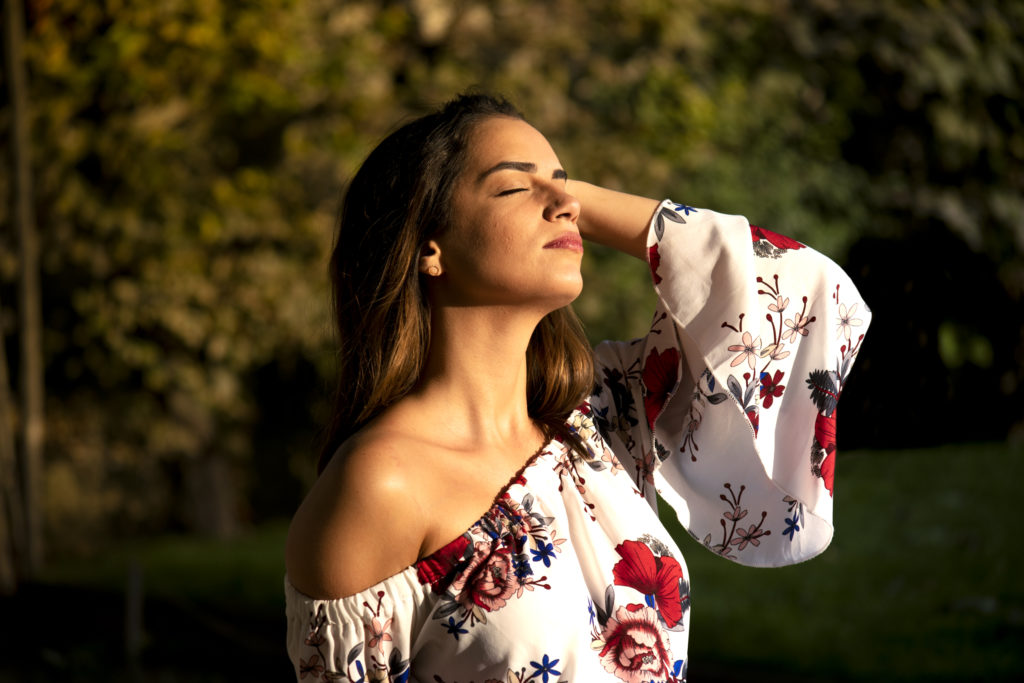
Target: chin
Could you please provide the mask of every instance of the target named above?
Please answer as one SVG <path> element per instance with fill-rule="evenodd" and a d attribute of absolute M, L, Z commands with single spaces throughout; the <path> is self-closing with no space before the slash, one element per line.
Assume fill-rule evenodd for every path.
<path fill-rule="evenodd" d="M 583 288 L 583 284 L 582 279 L 577 277 L 576 279 L 566 281 L 559 283 L 557 295 L 552 297 L 557 303 L 552 310 L 569 305 L 579 297 Z"/>

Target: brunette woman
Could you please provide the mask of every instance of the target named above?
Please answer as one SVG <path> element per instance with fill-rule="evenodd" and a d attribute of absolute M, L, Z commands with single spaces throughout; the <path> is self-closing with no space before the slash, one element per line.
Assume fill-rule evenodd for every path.
<path fill-rule="evenodd" d="M 288 649 L 299 679 L 359 681 L 684 681 L 691 591 L 681 553 L 657 517 L 656 492 L 672 505 L 684 526 L 712 552 L 748 565 L 773 566 L 802 561 L 822 551 L 831 538 L 835 405 L 870 318 L 851 282 L 835 265 L 798 242 L 748 224 L 743 218 L 627 195 L 571 180 L 546 139 L 503 99 L 464 95 L 393 133 L 371 153 L 347 190 L 331 265 L 340 345 L 338 400 L 318 479 L 294 518 L 287 545 Z M 607 245 L 648 262 L 660 301 L 648 336 L 590 349 L 569 304 L 580 294 L 583 239 Z"/>

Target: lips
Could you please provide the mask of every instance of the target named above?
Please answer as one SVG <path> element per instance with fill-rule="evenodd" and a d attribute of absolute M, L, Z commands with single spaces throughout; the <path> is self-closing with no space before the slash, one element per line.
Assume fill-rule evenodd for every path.
<path fill-rule="evenodd" d="M 582 253 L 584 249 L 581 237 L 576 233 L 571 231 L 567 231 L 554 240 L 544 245 L 544 249 L 565 249 L 579 253 Z"/>

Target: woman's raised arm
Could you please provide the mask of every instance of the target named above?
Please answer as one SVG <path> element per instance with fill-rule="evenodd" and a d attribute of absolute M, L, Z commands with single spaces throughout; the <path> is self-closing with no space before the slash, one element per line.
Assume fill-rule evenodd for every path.
<path fill-rule="evenodd" d="M 570 180 L 567 189 L 582 205 L 578 224 L 583 238 L 611 247 L 645 261 L 647 252 L 647 231 L 653 214 L 661 201 L 606 189 L 586 182 Z"/>

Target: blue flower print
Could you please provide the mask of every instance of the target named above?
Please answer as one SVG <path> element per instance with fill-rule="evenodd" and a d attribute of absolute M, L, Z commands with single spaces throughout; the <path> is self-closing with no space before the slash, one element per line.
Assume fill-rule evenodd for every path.
<path fill-rule="evenodd" d="M 792 518 L 786 518 L 785 521 L 787 525 L 786 529 L 783 532 L 784 535 L 788 535 L 791 542 L 794 540 L 795 533 L 801 529 L 798 524 L 799 518 L 799 512 L 795 512 Z"/>
<path fill-rule="evenodd" d="M 693 207 L 683 204 L 675 204 L 675 211 L 680 212 L 687 216 L 692 212 L 697 212 L 698 210 Z"/>
<path fill-rule="evenodd" d="M 530 678 L 535 678 L 540 677 L 544 683 L 547 683 L 549 676 L 558 676 L 562 673 L 553 667 L 558 663 L 559 659 L 549 660 L 548 655 L 544 655 L 541 663 L 532 660 L 530 664 L 536 669 Z"/>
<path fill-rule="evenodd" d="M 529 557 L 524 553 L 517 553 L 513 560 L 513 566 L 517 579 L 524 579 L 533 575 L 533 571 L 530 565 Z"/>
<path fill-rule="evenodd" d="M 464 622 L 456 622 L 454 617 L 449 617 L 448 621 L 445 627 L 448 633 L 454 636 L 457 641 L 460 635 L 468 633 L 468 630 L 461 628 Z"/>
<path fill-rule="evenodd" d="M 550 567 L 551 560 L 554 556 L 554 552 L 555 552 L 553 544 L 541 542 L 536 550 L 532 549 L 530 551 L 533 556 L 533 561 L 535 562 L 542 561 L 545 567 Z"/>

